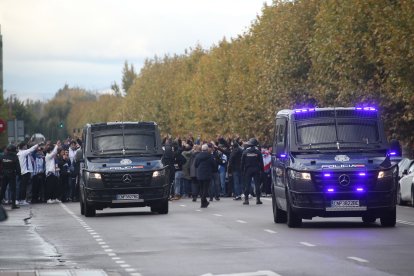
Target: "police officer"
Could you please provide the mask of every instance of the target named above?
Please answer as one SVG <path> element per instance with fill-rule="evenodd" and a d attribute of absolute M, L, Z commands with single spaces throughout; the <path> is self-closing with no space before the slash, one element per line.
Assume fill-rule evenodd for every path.
<path fill-rule="evenodd" d="M 245 205 L 249 205 L 249 195 L 251 187 L 251 181 L 253 177 L 255 185 L 256 191 L 256 204 L 263 204 L 260 200 L 261 190 L 260 192 L 261 176 L 264 170 L 263 160 L 261 152 L 258 147 L 258 142 L 255 138 L 251 138 L 246 144 L 247 146 L 242 155 L 241 162 L 241 168 L 243 176 L 244 190 L 245 199 L 243 203 Z"/>
<path fill-rule="evenodd" d="M 20 165 L 19 160 L 16 153 L 17 149 L 15 145 L 10 145 L 6 148 L 7 152 L 0 160 L 2 162 L 3 174 L 3 184 L 1 188 L 0 201 L 2 201 L 5 195 L 6 190 L 8 185 L 10 184 L 12 209 L 16 209 L 20 207 L 16 205 L 16 175 L 20 175 Z"/>

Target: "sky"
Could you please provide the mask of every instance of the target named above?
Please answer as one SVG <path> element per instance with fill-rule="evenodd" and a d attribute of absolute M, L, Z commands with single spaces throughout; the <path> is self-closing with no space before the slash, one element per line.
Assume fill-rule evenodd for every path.
<path fill-rule="evenodd" d="M 138 73 L 146 59 L 169 54 L 182 54 L 186 49 L 193 48 L 198 44 L 207 49 L 216 44 L 224 37 L 233 38 L 244 33 L 261 13 L 264 3 L 271 4 L 272 0 L 54 0 L 0 0 L 0 16 L 1 34 L 3 38 L 3 59 L 4 97 L 14 96 L 22 100 L 30 99 L 46 101 L 52 98 L 58 90 L 67 84 L 71 87 L 77 87 L 96 92 L 107 91 L 114 81 L 121 85 L 122 71 L 125 61 L 133 65 Z"/>

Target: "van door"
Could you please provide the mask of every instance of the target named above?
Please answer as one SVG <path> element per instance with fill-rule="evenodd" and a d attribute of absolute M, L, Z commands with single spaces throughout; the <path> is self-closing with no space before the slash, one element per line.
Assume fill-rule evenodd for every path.
<path fill-rule="evenodd" d="M 285 180 L 286 167 L 289 161 L 289 154 L 287 148 L 287 138 L 288 122 L 287 118 L 277 118 L 275 128 L 273 143 L 272 168 L 272 188 L 276 197 L 279 206 L 286 210 L 285 208 L 286 204 L 285 185 L 286 185 Z"/>

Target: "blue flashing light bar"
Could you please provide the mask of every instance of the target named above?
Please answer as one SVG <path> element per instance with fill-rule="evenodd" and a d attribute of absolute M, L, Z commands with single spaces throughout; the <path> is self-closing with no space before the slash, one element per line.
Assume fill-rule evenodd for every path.
<path fill-rule="evenodd" d="M 357 187 L 356 190 L 358 192 L 364 192 L 364 188 L 360 187 Z"/>
<path fill-rule="evenodd" d="M 331 177 L 331 174 L 329 173 L 324 173 L 324 177 Z"/>
<path fill-rule="evenodd" d="M 359 176 L 366 176 L 366 173 L 365 172 L 361 172 L 360 171 Z"/>
<path fill-rule="evenodd" d="M 394 152 L 389 152 L 389 155 L 394 156 L 396 155 L 396 152 L 392 151 Z"/>
<path fill-rule="evenodd" d="M 316 110 L 315 108 L 301 108 L 293 110 L 295 111 L 293 112 L 297 113 L 301 113 L 312 112 Z M 355 107 L 355 110 L 362 111 L 369 111 L 374 112 L 378 110 L 374 107 Z"/>
<path fill-rule="evenodd" d="M 280 158 L 286 158 L 287 156 L 287 154 L 280 154 Z"/>
<path fill-rule="evenodd" d="M 328 188 L 327 191 L 328 192 L 330 193 L 335 192 L 335 189 L 331 188 Z"/>

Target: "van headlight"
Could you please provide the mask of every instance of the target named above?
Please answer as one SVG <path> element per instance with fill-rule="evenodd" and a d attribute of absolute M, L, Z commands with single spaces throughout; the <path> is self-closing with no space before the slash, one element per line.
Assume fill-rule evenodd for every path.
<path fill-rule="evenodd" d="M 393 177 L 395 169 L 393 170 L 389 170 L 379 171 L 378 175 L 378 179 L 388 178 L 389 177 Z"/>
<path fill-rule="evenodd" d="M 152 175 L 153 178 L 157 178 L 165 175 L 165 170 L 161 170 L 159 171 L 154 171 Z"/>
<path fill-rule="evenodd" d="M 101 180 L 102 178 L 100 173 L 90 173 L 89 176 L 92 180 L 93 179 Z"/>
<path fill-rule="evenodd" d="M 292 170 L 290 170 L 290 177 L 293 179 L 310 180 L 311 180 L 311 174 L 307 172 L 300 172 Z"/>

